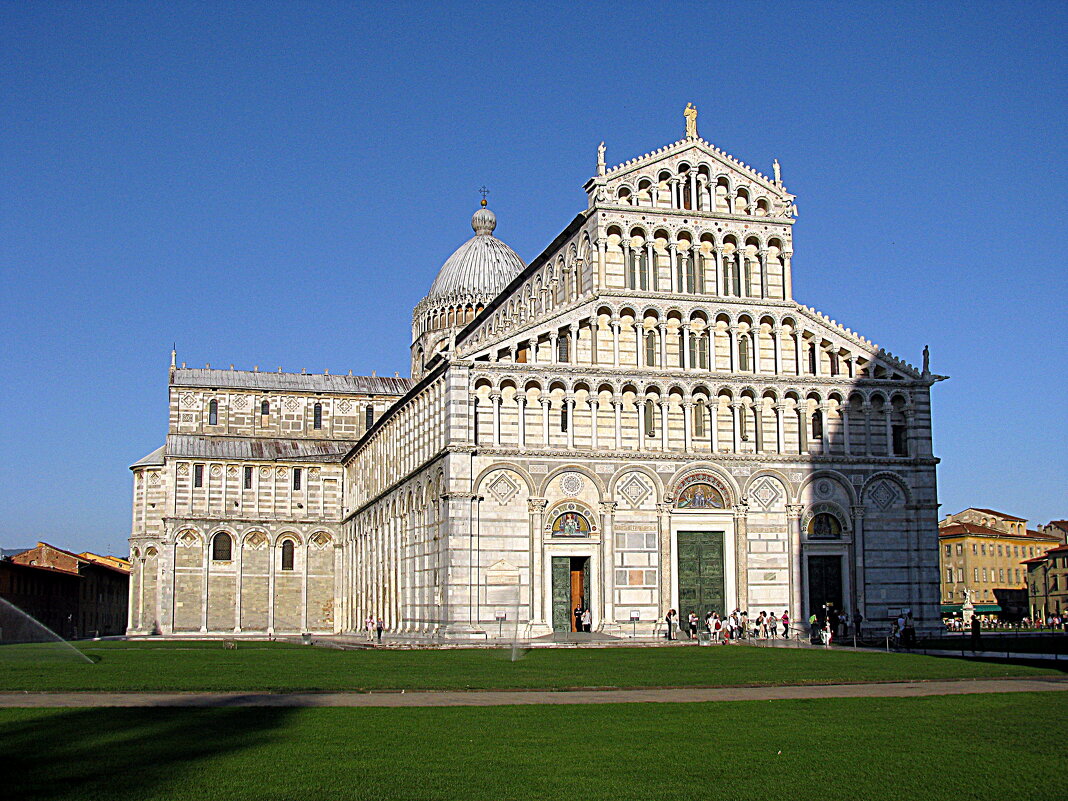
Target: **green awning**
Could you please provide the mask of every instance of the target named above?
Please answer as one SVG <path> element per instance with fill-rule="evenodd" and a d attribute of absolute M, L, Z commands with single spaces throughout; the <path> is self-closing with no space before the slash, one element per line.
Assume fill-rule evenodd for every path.
<path fill-rule="evenodd" d="M 978 604 L 974 606 L 973 611 L 980 614 L 998 612 L 1002 611 L 1001 606 L 996 604 Z M 941 607 L 941 615 L 954 615 L 962 612 L 963 604 L 943 604 Z"/>

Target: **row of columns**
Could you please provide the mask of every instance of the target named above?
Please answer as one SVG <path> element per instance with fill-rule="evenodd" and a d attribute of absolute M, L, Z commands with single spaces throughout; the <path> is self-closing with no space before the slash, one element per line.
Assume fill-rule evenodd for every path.
<path fill-rule="evenodd" d="M 718 209 L 716 201 L 716 189 L 720 184 L 713 182 L 703 174 L 691 171 L 668 178 L 668 190 L 669 208 L 683 210 L 690 210 L 736 214 L 736 201 L 740 194 L 740 188 L 728 192 L 725 196 L 728 208 L 724 210 Z M 659 182 L 653 182 L 649 188 L 649 208 L 659 208 L 660 192 Z M 747 198 L 744 213 L 750 216 L 756 207 L 754 200 Z M 691 201 L 688 209 L 685 203 L 685 189 L 688 185 Z M 635 194 L 633 198 L 633 206 L 643 207 Z"/>
<path fill-rule="evenodd" d="M 704 253 L 691 247 L 681 251 L 676 241 L 668 244 L 668 291 L 672 294 L 704 294 L 734 297 L 769 299 L 769 277 L 768 248 L 757 249 L 756 259 L 737 247 L 728 254 L 722 244 L 711 247 L 715 267 L 711 272 L 711 286 L 707 286 L 706 273 L 697 260 L 705 257 Z M 659 269 L 655 244 L 651 240 L 638 247 L 624 241 L 625 287 L 631 290 L 659 291 Z M 781 251 L 784 288 L 783 299 L 792 297 L 792 251 Z M 752 293 L 750 267 L 753 261 L 759 264 L 760 284 L 759 294 Z M 682 266 L 681 254 L 689 254 L 694 260 L 694 279 L 692 285 Z M 644 263 L 638 258 L 644 256 Z"/>
<path fill-rule="evenodd" d="M 634 324 L 636 352 L 634 366 L 638 368 L 697 369 L 703 372 L 715 372 L 715 355 L 711 346 L 713 330 L 707 327 L 697 331 L 689 321 L 679 325 L 680 346 L 676 365 L 668 365 L 668 324 L 662 321 L 651 327 Z M 726 328 L 729 351 L 728 372 L 761 374 L 763 369 L 760 342 L 761 332 L 751 327 L 743 331 L 737 323 Z M 824 370 L 821 354 L 833 351 L 806 339 L 804 329 L 790 333 L 793 343 L 793 374 L 799 376 L 834 377 L 839 373 L 832 358 L 830 370 Z M 549 364 L 576 363 L 579 325 L 571 323 L 549 331 Z M 623 322 L 617 315 L 608 320 L 612 338 L 612 359 L 610 367 L 625 367 L 620 357 Z M 784 328 L 775 325 L 771 330 L 773 375 L 782 375 L 784 363 L 782 341 Z M 513 341 L 506 349 L 510 363 L 516 363 L 523 341 L 528 343 L 527 353 L 536 355 L 534 348 L 528 346 L 537 339 Z M 657 336 L 659 364 L 649 362 L 646 336 Z M 593 364 L 597 364 L 597 325 L 588 327 Z M 850 354 L 842 358 L 846 365 L 845 377 L 856 378 L 856 359 Z M 741 365 L 739 344 L 744 338 L 748 342 L 749 364 Z M 560 360 L 560 337 L 566 337 L 568 341 L 566 359 Z M 817 350 L 815 359 L 805 359 L 806 345 Z M 493 353 L 493 363 L 500 363 L 500 350 Z M 691 354 L 691 337 L 698 344 Z"/>
<path fill-rule="evenodd" d="M 827 455 L 833 452 L 828 421 L 833 408 L 830 404 L 823 404 L 813 411 L 807 404 L 795 407 L 779 402 L 774 405 L 776 438 L 774 453 L 786 454 L 785 415 L 791 412 L 797 415 L 799 455 L 809 453 L 808 440 L 810 436 L 818 442 L 817 454 Z M 763 404 L 748 405 L 739 400 L 730 401 L 733 452 L 742 452 L 741 443 L 747 441 L 751 422 L 756 452 L 770 452 L 765 448 Z M 875 454 L 872 445 L 872 408 L 867 404 L 863 407 L 865 442 L 864 451 L 855 453 L 851 442 L 848 407 L 838 407 L 844 455 L 893 455 L 892 406 L 884 406 L 885 454 Z M 661 451 L 671 450 L 669 436 L 669 415 L 671 400 L 664 398 L 635 401 L 638 418 L 638 451 L 646 451 L 646 438 L 650 436 L 647 404 L 651 401 L 659 407 Z M 708 426 L 711 452 L 719 452 L 718 403 L 707 404 L 687 399 L 681 403 L 684 421 L 684 452 L 692 451 L 693 411 L 695 405 L 710 416 L 705 422 Z M 566 435 L 566 448 L 574 449 L 575 396 L 569 395 L 563 399 L 561 427 Z M 590 448 L 596 451 L 602 446 L 599 421 L 600 400 L 592 397 L 588 399 L 591 440 Z M 493 420 L 493 447 L 500 447 L 503 443 L 501 416 L 502 393 L 492 392 L 490 396 Z M 622 450 L 622 408 L 625 400 L 619 395 L 611 398 L 614 419 L 613 446 L 615 450 Z M 516 396 L 518 408 L 518 447 L 522 451 L 528 447 L 526 416 L 527 398 L 521 394 Z M 552 440 L 550 434 L 552 398 L 541 397 L 542 423 L 541 447 L 548 447 Z M 823 432 L 813 432 L 812 415 L 814 411 L 822 415 Z M 477 421 L 478 398 L 472 401 L 472 416 Z M 906 407 L 906 421 L 911 422 L 912 410 Z"/>

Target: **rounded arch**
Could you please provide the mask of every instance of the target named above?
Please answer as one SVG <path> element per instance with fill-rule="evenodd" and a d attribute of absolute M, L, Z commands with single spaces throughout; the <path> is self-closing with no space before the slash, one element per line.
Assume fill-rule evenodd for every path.
<path fill-rule="evenodd" d="M 609 497 L 614 499 L 619 491 L 619 483 L 625 475 L 635 472 L 641 473 L 652 482 L 658 503 L 663 500 L 666 490 L 663 481 L 657 473 L 646 465 L 638 464 L 629 464 L 618 469 L 609 480 L 608 487 Z"/>
<path fill-rule="evenodd" d="M 846 476 L 835 470 L 827 469 L 821 469 L 815 471 L 804 478 L 798 485 L 795 498 L 798 502 L 803 495 L 806 488 L 821 478 L 829 478 L 833 480 L 844 489 L 844 493 L 849 499 L 850 505 L 856 505 L 858 501 L 858 497 L 852 483 L 848 480 Z"/>
<path fill-rule="evenodd" d="M 741 497 L 740 489 L 737 483 L 730 475 L 714 464 L 705 462 L 690 464 L 676 472 L 668 484 L 665 501 L 673 503 L 677 499 L 679 491 L 684 489 L 689 483 L 697 483 L 707 477 L 710 481 L 723 495 L 725 508 L 729 509 L 737 504 L 737 499 Z"/>
<path fill-rule="evenodd" d="M 606 488 L 603 482 L 593 471 L 581 465 L 572 463 L 559 466 L 547 474 L 539 486 L 539 495 L 544 497 L 548 488 L 554 479 L 563 473 L 572 472 L 577 472 L 588 478 L 596 489 L 598 496 L 598 500 L 603 501 L 606 497 Z"/>
<path fill-rule="evenodd" d="M 913 494 L 907 483 L 900 475 L 889 471 L 879 471 L 868 477 L 863 486 L 860 493 L 861 498 L 866 498 L 870 490 L 872 490 L 879 481 L 888 481 L 894 484 L 900 489 L 903 494 L 903 501 L 907 506 L 914 503 Z"/>
<path fill-rule="evenodd" d="M 528 496 L 533 495 L 535 483 L 532 476 L 524 469 L 515 463 L 509 462 L 497 462 L 483 469 L 475 478 L 473 485 L 477 491 L 490 474 L 502 470 L 514 473 L 522 480 L 527 492 Z"/>

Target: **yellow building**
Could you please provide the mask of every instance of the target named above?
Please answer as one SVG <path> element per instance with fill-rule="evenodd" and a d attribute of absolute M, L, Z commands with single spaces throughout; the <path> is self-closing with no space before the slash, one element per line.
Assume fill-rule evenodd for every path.
<path fill-rule="evenodd" d="M 947 617 L 959 614 L 968 592 L 977 614 L 1020 616 L 1027 612 L 1027 566 L 1022 563 L 1026 560 L 1041 556 L 1063 542 L 1056 534 L 1029 530 L 1025 519 L 988 509 L 970 508 L 944 518 L 939 524 L 942 613 Z"/>

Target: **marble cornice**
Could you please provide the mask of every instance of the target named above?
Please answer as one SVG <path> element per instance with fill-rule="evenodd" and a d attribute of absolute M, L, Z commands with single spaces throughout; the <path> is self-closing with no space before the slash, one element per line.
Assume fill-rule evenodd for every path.
<path fill-rule="evenodd" d="M 546 458 L 591 461 L 623 461 L 627 462 L 644 461 L 706 461 L 732 463 L 747 463 L 787 465 L 840 465 L 852 467 L 892 466 L 899 468 L 925 467 L 937 465 L 940 460 L 936 458 L 911 458 L 907 459 L 873 456 L 867 457 L 835 455 L 810 455 L 765 453 L 739 454 L 732 453 L 640 451 L 599 449 L 595 452 L 588 450 L 526 448 L 522 450 L 511 447 L 489 447 L 479 446 L 474 455 L 483 456 L 505 456 L 513 458 Z"/>

